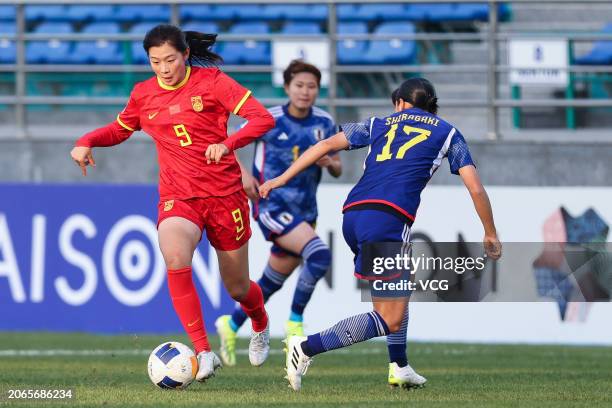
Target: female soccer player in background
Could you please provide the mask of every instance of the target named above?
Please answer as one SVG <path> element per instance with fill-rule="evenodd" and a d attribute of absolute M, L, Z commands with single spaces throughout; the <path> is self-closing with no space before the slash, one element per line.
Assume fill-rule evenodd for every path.
<path fill-rule="evenodd" d="M 303 313 L 318 280 L 324 276 L 331 263 L 331 254 L 329 248 L 314 231 L 317 215 L 316 191 L 321 177 L 321 169 L 325 167 L 332 176 L 339 177 L 342 171 L 339 155 L 335 153 L 325 155 L 285 186 L 274 191 L 268 200 L 259 201 L 257 188 L 260 182 L 279 176 L 305 151 L 314 144 L 335 134 L 336 126 L 330 115 L 314 105 L 320 89 L 321 71 L 312 65 L 296 59 L 284 70 L 284 87 L 290 101 L 282 106 L 275 106 L 269 110 L 276 120 L 276 126 L 256 142 L 253 170 L 254 177 L 246 170 L 242 177 L 246 182 L 245 188 L 254 201 L 254 215 L 265 238 L 273 244 L 268 262 L 258 283 L 263 291 L 264 301 L 281 288 L 284 282 L 297 266 L 303 261 L 293 298 L 290 315 L 285 327 L 287 335 L 303 335 Z M 235 351 L 236 333 L 248 316 L 239 307 L 233 314 L 219 317 L 215 325 L 221 339 L 221 356 L 225 365 L 235 365 Z"/>
<path fill-rule="evenodd" d="M 263 364 L 269 352 L 269 335 L 268 320 L 260 287 L 249 279 L 248 264 L 248 241 L 251 235 L 248 201 L 242 186 L 240 169 L 233 151 L 257 139 L 274 126 L 273 118 L 249 91 L 215 67 L 222 59 L 208 49 L 215 43 L 216 35 L 185 32 L 172 25 L 159 25 L 146 34 L 143 44 L 155 76 L 135 85 L 125 108 L 113 123 L 85 135 L 78 140 L 71 154 L 86 176 L 86 165 L 95 166 L 91 148 L 117 145 L 126 140 L 134 131 L 142 129 L 154 139 L 157 148 L 160 168 L 159 181 L 158 231 L 160 248 L 168 270 L 168 285 L 174 308 L 196 351 L 199 366 L 196 379 L 202 381 L 212 376 L 221 363 L 210 347 L 205 329 L 200 302 L 193 282 L 191 264 L 194 252 L 205 228 L 210 244 L 216 249 L 221 277 L 227 290 L 252 320 L 253 332 L 249 348 L 250 362 L 257 366 Z M 227 122 L 230 112 L 248 119 L 248 125 L 227 137 Z"/>
<path fill-rule="evenodd" d="M 355 275 L 361 276 L 361 250 L 363 244 L 379 242 L 409 242 L 410 229 L 420 202 L 420 194 L 444 157 L 448 157 L 451 173 L 460 175 L 469 192 L 484 228 L 484 245 L 487 255 L 496 260 L 501 254 L 501 244 L 498 240 L 489 199 L 480 181 L 464 138 L 458 130 L 437 116 L 437 99 L 431 82 L 421 78 L 414 78 L 404 82 L 394 94 L 395 113 L 383 119 L 373 117 L 362 123 L 343 124 L 341 132 L 319 143 L 307 151 L 282 175 L 259 186 L 262 199 L 268 197 L 272 190 L 283 186 L 300 172 L 327 154 L 344 149 L 355 149 L 368 146 L 370 151 L 366 159 L 364 174 L 349 194 L 344 206 L 343 233 L 347 243 L 355 255 Z M 377 337 L 400 331 L 409 299 L 401 296 L 392 301 L 373 297 L 373 311 L 348 318 L 321 332 L 307 337 L 293 336 L 287 341 L 286 375 L 294 391 L 301 389 L 301 379 L 315 355 Z M 413 371 L 407 364 L 406 369 Z"/>

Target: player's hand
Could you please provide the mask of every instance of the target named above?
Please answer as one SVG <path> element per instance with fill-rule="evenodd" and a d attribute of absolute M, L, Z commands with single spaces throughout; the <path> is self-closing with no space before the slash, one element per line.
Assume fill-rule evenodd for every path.
<path fill-rule="evenodd" d="M 81 169 L 84 177 L 87 173 L 87 165 L 94 167 L 96 166 L 95 161 L 93 157 L 92 150 L 90 147 L 77 146 L 72 149 L 71 153 L 71 157 Z"/>
<path fill-rule="evenodd" d="M 496 260 L 500 258 L 502 254 L 502 245 L 498 239 L 496 235 L 485 235 L 483 242 L 486 255 L 491 259 Z"/>
<path fill-rule="evenodd" d="M 242 179 L 243 187 L 247 195 L 251 200 L 256 201 L 259 199 L 259 193 L 258 189 L 259 187 L 259 183 L 256 178 L 246 171 L 242 172 Z"/>
<path fill-rule="evenodd" d="M 326 168 L 332 165 L 333 164 L 333 160 L 329 155 L 325 155 L 316 162 L 315 164 L 323 168 Z"/>
<path fill-rule="evenodd" d="M 210 164 L 212 162 L 218 164 L 223 156 L 229 154 L 229 149 L 223 144 L 212 144 L 208 146 L 206 151 L 205 156 L 207 160 L 207 164 Z"/>
<path fill-rule="evenodd" d="M 266 199 L 271 191 L 276 188 L 282 187 L 285 183 L 281 181 L 279 177 L 275 178 L 267 181 L 263 184 L 259 186 L 259 193 L 260 197 Z"/>

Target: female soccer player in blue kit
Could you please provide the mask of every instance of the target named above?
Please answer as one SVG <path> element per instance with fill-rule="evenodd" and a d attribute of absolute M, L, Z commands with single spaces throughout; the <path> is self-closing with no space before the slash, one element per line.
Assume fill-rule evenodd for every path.
<path fill-rule="evenodd" d="M 321 73 L 315 66 L 296 59 L 284 70 L 284 87 L 290 101 L 285 105 L 273 107 L 269 110 L 277 124 L 256 143 L 252 176 L 243 169 L 243 179 L 246 191 L 254 201 L 254 215 L 265 238 L 272 242 L 271 255 L 259 281 L 265 300 L 281 288 L 284 282 L 297 266 L 303 262 L 294 294 L 289 318 L 285 326 L 287 335 L 303 335 L 303 313 L 318 280 L 324 276 L 331 263 L 331 254 L 327 245 L 319 238 L 314 229 L 317 217 L 316 191 L 321 178 L 321 169 L 325 167 L 332 176 L 339 177 L 342 170 L 339 156 L 336 152 L 321 157 L 285 186 L 277 190 L 266 200 L 259 201 L 257 186 L 266 180 L 279 176 L 305 151 L 313 145 L 335 134 L 338 128 L 329 114 L 314 105 L 320 89 Z M 219 317 L 215 324 L 221 340 L 221 357 L 226 366 L 236 365 L 235 348 L 236 333 L 248 317 L 242 309 L 237 308 L 233 314 Z"/>
<path fill-rule="evenodd" d="M 501 244 L 498 240 L 489 199 L 480 181 L 464 138 L 457 129 L 437 116 L 437 100 L 434 88 L 425 78 L 414 78 L 406 81 L 394 93 L 395 113 L 384 118 L 373 117 L 362 123 L 350 123 L 343 125 L 340 133 L 318 143 L 298 158 L 286 172 L 260 186 L 260 196 L 266 199 L 275 189 L 285 185 L 300 172 L 325 155 L 344 149 L 356 149 L 368 146 L 370 150 L 365 162 L 364 174 L 349 194 L 343 208 L 343 233 L 347 243 L 355 255 L 355 275 L 361 276 L 361 249 L 363 244 L 378 242 L 409 242 L 410 229 L 420 202 L 420 194 L 444 157 L 448 157 L 451 173 L 460 175 L 469 192 L 484 228 L 484 246 L 487 256 L 497 260 L 501 255 Z M 315 355 L 376 337 L 400 332 L 406 316 L 408 297 L 398 298 L 391 301 L 373 297 L 373 311 L 350 317 L 321 332 L 308 336 L 290 336 L 287 343 L 286 371 L 290 386 L 296 391 L 301 389 L 301 380 Z M 415 373 L 407 364 L 406 369 Z"/>

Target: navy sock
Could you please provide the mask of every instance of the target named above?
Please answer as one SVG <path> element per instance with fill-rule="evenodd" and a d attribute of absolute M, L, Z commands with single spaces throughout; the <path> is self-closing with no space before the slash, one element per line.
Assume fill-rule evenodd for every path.
<path fill-rule="evenodd" d="M 397 332 L 387 335 L 387 344 L 390 362 L 395 363 L 400 367 L 404 367 L 408 364 L 406 351 L 407 349 L 407 331 L 409 316 L 408 305 L 407 307 L 400 328 Z"/>
<path fill-rule="evenodd" d="M 311 297 L 317 283 L 326 273 L 331 263 L 331 253 L 328 247 L 319 237 L 315 237 L 306 244 L 302 250 L 301 255 L 304 260 L 304 264 L 300 272 L 291 307 L 291 311 L 293 315 L 303 315 L 304 310 Z"/>
<path fill-rule="evenodd" d="M 337 323 L 333 326 L 319 333 L 314 334 L 308 337 L 306 341 L 302 343 L 302 350 L 306 355 L 311 357 L 318 354 L 335 349 L 341 348 L 376 337 L 383 336 L 389 334 L 389 330 L 386 324 L 380 315 L 375 311 L 372 312 L 356 315 L 343 320 Z"/>

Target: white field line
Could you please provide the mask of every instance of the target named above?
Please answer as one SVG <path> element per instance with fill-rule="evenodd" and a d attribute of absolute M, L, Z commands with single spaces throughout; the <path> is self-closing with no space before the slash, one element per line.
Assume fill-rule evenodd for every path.
<path fill-rule="evenodd" d="M 140 349 L 62 349 L 0 349 L 0 357 L 54 357 L 77 356 L 144 356 L 149 355 L 151 351 Z M 346 349 L 334 350 L 333 354 L 354 355 L 376 355 L 387 354 L 387 348 L 375 348 L 353 349 Z M 477 348 L 470 347 L 465 349 L 450 348 L 436 351 L 438 353 L 448 355 L 457 355 L 474 354 L 478 353 Z M 411 355 L 418 354 L 431 354 L 435 352 L 429 348 L 422 348 L 408 351 Z M 277 349 L 271 349 L 269 354 L 276 355 L 284 354 L 284 351 Z M 248 355 L 248 349 L 236 349 L 237 355 Z"/>

